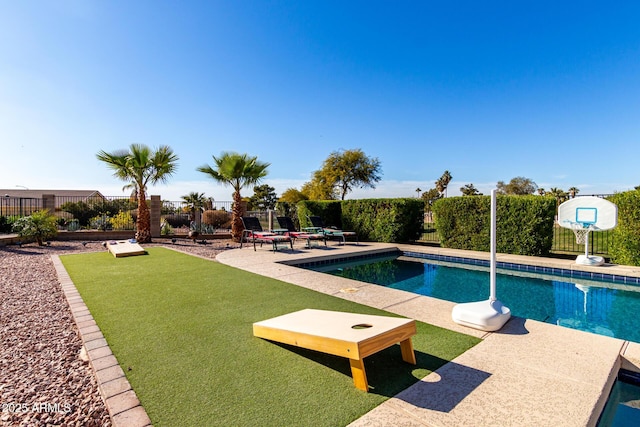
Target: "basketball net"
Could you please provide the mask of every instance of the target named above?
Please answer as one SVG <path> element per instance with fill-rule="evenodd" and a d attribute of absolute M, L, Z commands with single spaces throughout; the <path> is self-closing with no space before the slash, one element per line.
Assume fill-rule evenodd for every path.
<path fill-rule="evenodd" d="M 588 233 L 594 230 L 594 226 L 591 224 L 586 224 L 575 222 L 571 222 L 570 224 L 576 238 L 576 244 L 587 245 Z"/>

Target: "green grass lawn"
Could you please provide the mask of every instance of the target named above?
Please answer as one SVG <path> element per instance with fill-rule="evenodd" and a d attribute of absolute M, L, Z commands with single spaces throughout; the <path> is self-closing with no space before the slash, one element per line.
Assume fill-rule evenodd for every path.
<path fill-rule="evenodd" d="M 416 367 L 402 362 L 398 344 L 364 360 L 371 390 L 367 394 L 354 387 L 347 359 L 282 345 L 253 337 L 251 323 L 306 308 L 311 308 L 386 315 L 392 314 L 213 262 L 161 248 L 148 248 L 148 255 L 116 259 L 107 252 L 60 256 L 62 261 L 91 312 L 155 426 L 286 426 L 338 426 L 347 424 L 479 342 L 476 338 L 418 322 L 418 334 L 413 339 L 417 360 Z"/>

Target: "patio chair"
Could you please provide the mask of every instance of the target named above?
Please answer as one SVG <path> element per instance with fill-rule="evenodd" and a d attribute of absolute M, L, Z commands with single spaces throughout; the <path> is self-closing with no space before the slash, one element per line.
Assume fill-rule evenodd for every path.
<path fill-rule="evenodd" d="M 291 218 L 287 216 L 278 216 L 277 219 L 279 226 L 283 229 L 287 230 L 286 234 L 294 239 L 303 239 L 307 241 L 306 248 L 311 248 L 311 241 L 318 241 L 323 240 L 326 247 L 326 236 L 321 232 L 310 232 L 300 231 L 296 230 L 295 226 Z"/>
<path fill-rule="evenodd" d="M 263 243 L 268 243 L 272 244 L 274 253 L 276 250 L 277 252 L 278 244 L 288 243 L 293 251 L 293 241 L 291 237 L 286 235 L 282 235 L 263 230 L 258 218 L 254 217 L 241 217 L 244 227 L 241 240 L 241 249 L 245 239 L 249 240 L 253 242 L 254 252 L 256 249 L 256 242 L 259 242 L 261 247 Z"/>
<path fill-rule="evenodd" d="M 342 242 L 341 244 L 345 244 L 347 237 L 351 238 L 355 238 L 356 245 L 359 245 L 357 233 L 353 231 L 345 231 L 338 229 L 335 227 L 326 227 L 323 222 L 322 218 L 318 216 L 308 216 L 314 228 L 321 230 L 324 234 L 327 239 L 333 239 L 338 240 Z"/>

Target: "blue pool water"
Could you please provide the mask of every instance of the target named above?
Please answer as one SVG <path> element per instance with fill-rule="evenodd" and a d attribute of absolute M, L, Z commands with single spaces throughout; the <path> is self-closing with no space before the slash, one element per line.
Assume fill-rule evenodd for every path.
<path fill-rule="evenodd" d="M 640 341 L 640 286 L 528 273 L 499 269 L 496 279 L 497 296 L 511 311 L 513 315 L 636 342 Z M 489 298 L 489 271 L 487 267 L 414 259 L 395 255 L 357 261 L 306 267 L 318 271 L 458 303 L 484 300 Z"/>

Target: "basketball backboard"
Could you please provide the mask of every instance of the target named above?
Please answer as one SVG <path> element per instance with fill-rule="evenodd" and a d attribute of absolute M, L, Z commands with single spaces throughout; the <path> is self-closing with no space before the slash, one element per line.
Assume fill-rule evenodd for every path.
<path fill-rule="evenodd" d="M 563 227 L 568 228 L 574 228 L 576 224 L 581 224 L 585 228 L 590 226 L 594 230 L 608 230 L 614 228 L 617 224 L 617 206 L 607 200 L 593 196 L 585 196 L 583 197 L 576 197 L 561 204 L 558 209 L 558 224 Z"/>

